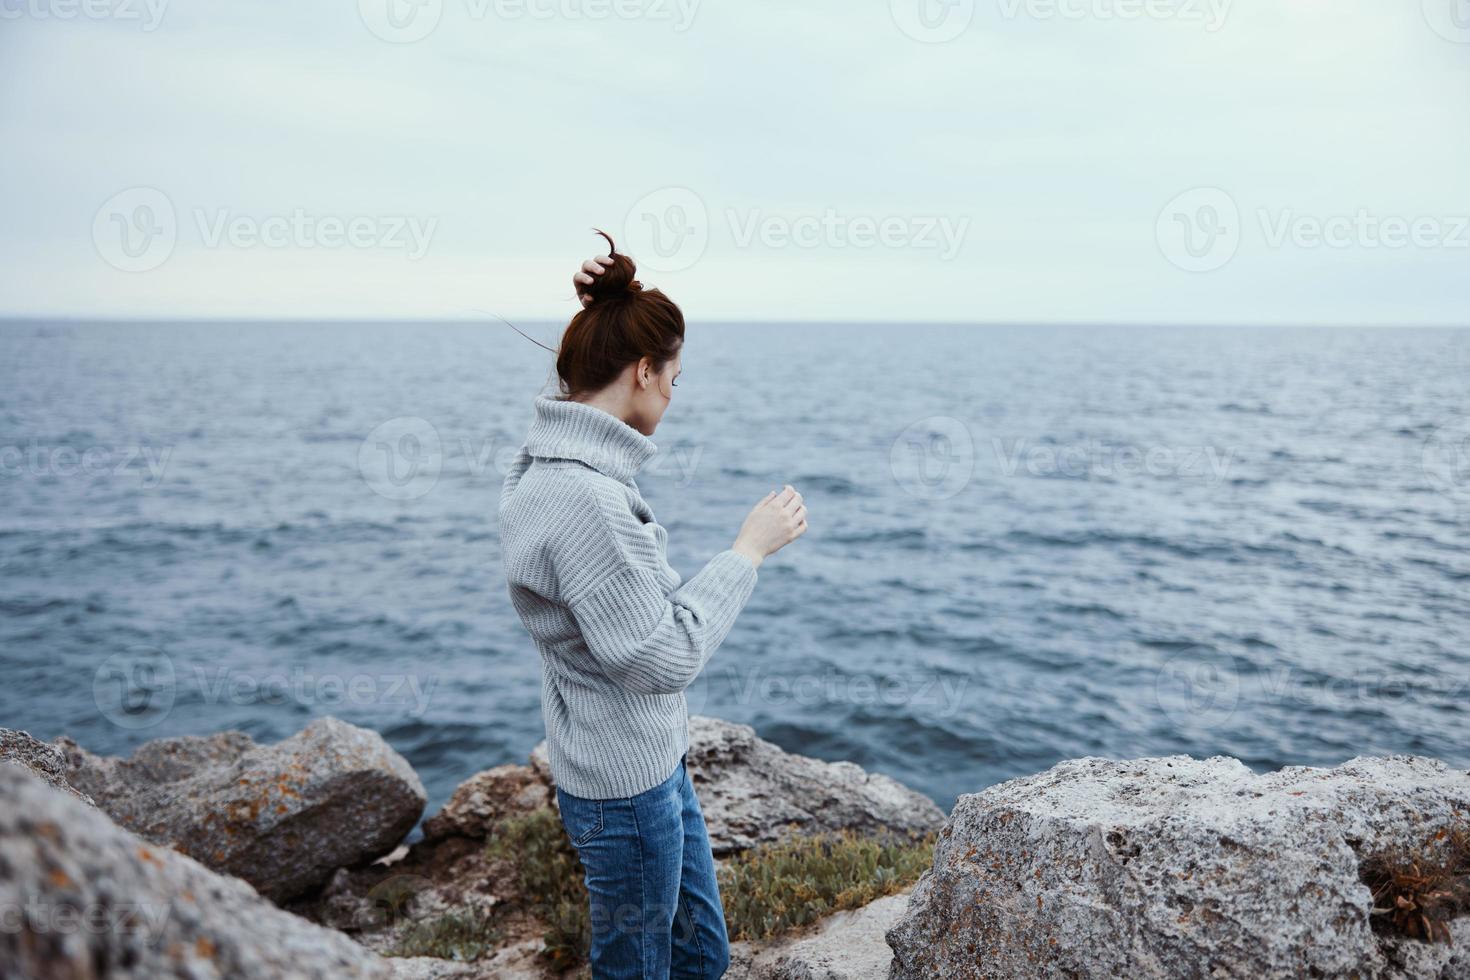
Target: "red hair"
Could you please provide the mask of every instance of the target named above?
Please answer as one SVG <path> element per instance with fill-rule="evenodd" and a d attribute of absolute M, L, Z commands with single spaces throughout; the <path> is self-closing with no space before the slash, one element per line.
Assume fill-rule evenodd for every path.
<path fill-rule="evenodd" d="M 575 397 L 603 389 L 620 375 L 626 366 L 648 357 L 659 371 L 679 352 L 684 340 L 685 324 L 681 309 L 658 289 L 646 289 L 635 279 L 636 265 L 630 257 L 617 253 L 614 241 L 603 231 L 596 232 L 607 240 L 613 264 L 583 290 L 592 297 L 592 302 L 572 318 L 563 335 L 557 355 L 556 367 L 563 395 Z"/>

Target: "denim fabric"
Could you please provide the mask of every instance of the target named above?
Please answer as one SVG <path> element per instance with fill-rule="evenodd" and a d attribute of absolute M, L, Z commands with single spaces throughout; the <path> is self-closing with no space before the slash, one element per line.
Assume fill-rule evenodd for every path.
<path fill-rule="evenodd" d="M 702 813 L 686 768 L 683 756 L 672 774 L 659 784 L 632 797 L 600 800 L 586 799 L 556 790 L 562 823 L 581 860 L 590 899 L 591 961 L 594 980 L 686 978 L 719 978 L 725 971 L 730 953 L 711 849 Z"/>

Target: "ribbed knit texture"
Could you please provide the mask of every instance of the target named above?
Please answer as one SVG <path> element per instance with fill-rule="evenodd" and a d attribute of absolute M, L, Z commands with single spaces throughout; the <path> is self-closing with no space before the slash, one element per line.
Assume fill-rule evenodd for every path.
<path fill-rule="evenodd" d="M 657 785 L 671 775 L 688 746 L 688 712 L 684 693 L 725 637 L 753 591 L 758 571 L 748 558 L 732 550 L 722 551 L 686 583 L 666 560 L 667 535 L 640 494 L 633 476 L 658 451 L 654 442 L 614 416 L 592 406 L 542 395 L 536 399 L 533 425 L 504 482 L 499 508 L 502 551 L 512 601 L 543 659 L 542 703 L 551 772 L 558 786 L 575 796 L 593 799 L 627 798 Z"/>

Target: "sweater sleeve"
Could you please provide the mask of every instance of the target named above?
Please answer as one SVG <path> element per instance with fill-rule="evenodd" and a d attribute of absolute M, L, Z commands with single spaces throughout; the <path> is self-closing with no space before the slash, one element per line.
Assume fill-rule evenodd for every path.
<path fill-rule="evenodd" d="M 662 555 L 646 547 L 629 547 L 618 537 L 628 531 L 610 525 L 603 514 L 597 530 L 608 546 L 585 548 L 582 555 L 599 566 L 598 574 L 586 580 L 589 587 L 566 599 L 593 657 L 613 681 L 628 690 L 639 694 L 673 694 L 687 689 L 728 634 L 752 593 L 759 573 L 750 559 L 731 549 L 722 551 L 672 593 L 665 593 L 661 585 Z"/>

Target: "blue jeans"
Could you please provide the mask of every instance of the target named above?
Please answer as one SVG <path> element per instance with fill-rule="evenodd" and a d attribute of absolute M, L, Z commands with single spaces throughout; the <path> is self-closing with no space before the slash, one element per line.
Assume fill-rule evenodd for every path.
<path fill-rule="evenodd" d="M 592 973 L 595 980 L 686 978 L 719 978 L 728 966 L 729 946 L 712 854 L 703 816 L 682 757 L 675 771 L 659 785 L 629 798 L 598 800 L 580 798 L 555 789 L 562 821 L 583 865 L 590 903 Z"/>

